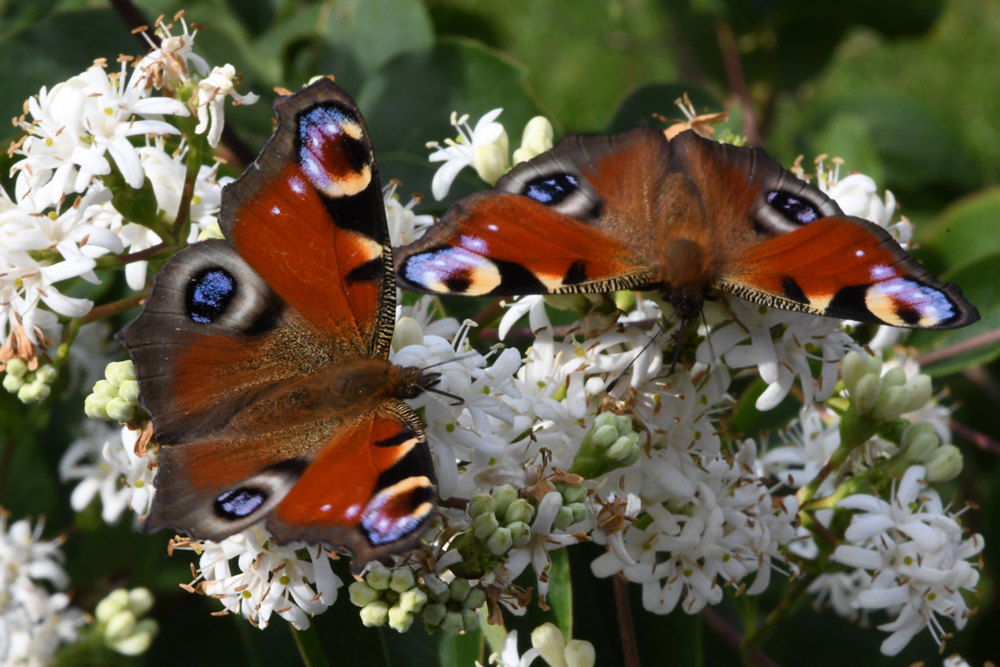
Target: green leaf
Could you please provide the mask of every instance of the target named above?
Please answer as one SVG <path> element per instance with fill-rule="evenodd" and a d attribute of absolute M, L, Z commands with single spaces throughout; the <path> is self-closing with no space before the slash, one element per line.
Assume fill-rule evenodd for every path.
<path fill-rule="evenodd" d="M 755 404 L 758 399 L 768 387 L 767 383 L 758 377 L 741 393 L 730 428 L 731 433 L 743 434 L 750 437 L 756 437 L 759 433 L 770 430 L 780 428 L 796 415 L 801 405 L 791 392 L 786 396 L 778 406 L 770 410 L 762 412 L 757 409 Z"/>
<path fill-rule="evenodd" d="M 573 593 L 569 559 L 565 548 L 549 551 L 552 562 L 552 568 L 549 574 L 549 588 L 547 596 L 547 601 L 555 617 L 555 623 L 562 632 L 567 641 L 573 638 Z"/>
<path fill-rule="evenodd" d="M 397 55 L 409 51 L 429 48 L 433 42 L 433 31 L 430 18 L 422 4 L 417 0 L 342 0 L 329 6 L 329 11 L 323 12 L 325 16 L 322 34 L 330 44 L 344 47 L 351 53 L 364 74 L 371 75 Z"/>
<path fill-rule="evenodd" d="M 303 661 L 307 667 L 329 667 L 330 663 L 325 654 L 319 639 L 315 624 L 311 624 L 309 628 L 301 631 L 296 629 L 289 622 L 288 626 L 294 638 Z"/>
<path fill-rule="evenodd" d="M 869 176 L 877 183 L 883 183 L 885 179 L 884 169 L 873 139 L 870 126 L 861 115 L 848 111 L 836 114 L 830 118 L 824 127 L 812 141 L 813 151 L 816 155 L 827 153 L 842 158 L 847 169 L 861 172 Z M 844 171 L 843 176 L 848 175 Z"/>
<path fill-rule="evenodd" d="M 661 129 L 668 127 L 652 115 L 658 114 L 672 121 L 684 121 L 682 114 L 675 101 L 681 99 L 686 92 L 698 114 L 724 111 L 722 104 L 711 94 L 697 86 L 685 83 L 656 83 L 641 86 L 628 93 L 619 103 L 610 123 L 607 128 L 607 132 L 619 132 L 628 130 L 640 125 L 649 125 Z M 717 136 L 727 128 L 738 134 L 742 133 L 741 128 L 731 120 L 716 126 Z"/>
<path fill-rule="evenodd" d="M 916 331 L 906 339 L 906 344 L 916 348 L 923 354 L 939 351 L 975 337 L 1000 328 L 1000 250 L 974 259 L 941 276 L 942 280 L 956 284 L 961 288 L 966 299 L 979 310 L 981 320 L 965 328 L 940 331 Z M 939 376 L 957 372 L 969 366 L 984 364 L 1000 357 L 1000 342 L 994 342 L 923 366 L 921 371 L 932 376 Z"/>
<path fill-rule="evenodd" d="M 476 661 L 483 661 L 484 638 L 481 629 L 474 632 L 467 632 L 451 637 L 443 636 L 439 645 L 439 664 L 443 667 L 466 665 L 474 665 Z"/>
<path fill-rule="evenodd" d="M 997 232 L 1000 215 L 1000 188 L 990 188 L 958 201 L 943 212 L 931 224 L 917 227 L 920 243 L 920 260 L 931 269 L 940 271 L 1000 250 L 1000 236 Z"/>

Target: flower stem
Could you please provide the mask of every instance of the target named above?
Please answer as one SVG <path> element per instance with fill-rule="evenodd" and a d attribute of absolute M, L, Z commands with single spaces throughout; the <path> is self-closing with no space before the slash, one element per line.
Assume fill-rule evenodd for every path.
<path fill-rule="evenodd" d="M 131 308 L 142 304 L 148 296 L 148 290 L 142 293 L 92 309 L 88 314 L 79 319 L 81 324 L 85 324 L 115 316 Z"/>
<path fill-rule="evenodd" d="M 877 425 L 871 418 L 857 415 L 853 402 L 841 419 L 840 425 L 841 443 L 814 479 L 807 485 L 799 490 L 796 495 L 801 508 L 810 502 L 820 487 L 830 474 L 840 469 L 854 449 L 864 443 L 876 433 Z"/>
<path fill-rule="evenodd" d="M 329 667 L 330 664 L 323 650 L 317 633 L 315 624 L 311 624 L 306 630 L 297 630 L 290 624 L 288 624 L 301 656 L 306 667 Z"/>
<path fill-rule="evenodd" d="M 701 615 L 705 622 L 736 652 L 742 653 L 742 635 L 726 621 L 711 605 L 702 608 Z M 777 663 L 758 648 L 752 651 L 744 660 L 745 664 L 760 667 L 780 667 Z"/>
<path fill-rule="evenodd" d="M 626 667 L 640 667 L 636 639 L 633 625 L 626 579 L 619 575 L 612 576 L 612 581 L 619 627 L 622 642 L 623 662 Z"/>
<path fill-rule="evenodd" d="M 801 595 L 805 592 L 816 577 L 818 573 L 808 573 L 797 581 L 794 587 L 770 613 L 763 622 L 752 633 L 744 635 L 740 644 L 740 651 L 745 662 L 752 659 L 754 652 L 759 650 L 758 648 L 765 635 L 784 617 Z"/>

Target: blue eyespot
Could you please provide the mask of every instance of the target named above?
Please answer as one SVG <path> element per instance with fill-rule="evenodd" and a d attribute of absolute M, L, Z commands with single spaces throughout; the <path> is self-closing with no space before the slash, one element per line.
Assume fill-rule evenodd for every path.
<path fill-rule="evenodd" d="M 538 177 L 528 182 L 523 194 L 534 200 L 549 206 L 553 206 L 562 202 L 571 194 L 579 189 L 579 182 L 575 177 L 569 174 L 562 173 Z"/>
<path fill-rule="evenodd" d="M 258 510 L 263 504 L 267 498 L 266 494 L 260 490 L 247 488 L 239 488 L 222 494 L 215 500 L 215 511 L 220 517 L 233 520 L 246 517 Z"/>
<path fill-rule="evenodd" d="M 236 287 L 236 281 L 230 273 L 218 267 L 214 267 L 202 271 L 193 277 L 189 283 L 186 296 L 187 313 L 194 322 L 205 324 L 213 322 L 223 314 L 235 295 Z"/>
<path fill-rule="evenodd" d="M 769 204 L 779 211 L 787 218 L 793 222 L 801 224 L 807 224 L 819 219 L 819 215 L 816 209 L 810 204 L 797 197 L 785 192 L 777 191 L 773 191 L 768 194 L 766 198 Z"/>

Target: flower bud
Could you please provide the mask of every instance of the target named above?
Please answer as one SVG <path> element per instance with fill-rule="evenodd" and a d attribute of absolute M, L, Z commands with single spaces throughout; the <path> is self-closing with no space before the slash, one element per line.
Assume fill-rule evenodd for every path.
<path fill-rule="evenodd" d="M 139 406 L 139 386 L 136 380 L 129 380 L 123 382 L 119 389 L 119 397 L 130 405 L 135 406 Z"/>
<path fill-rule="evenodd" d="M 119 653 L 128 656 L 137 656 L 147 651 L 153 640 L 159 630 L 158 624 L 155 620 L 146 618 L 139 621 L 130 635 L 124 638 L 116 640 L 112 640 L 108 642 L 110 648 Z"/>
<path fill-rule="evenodd" d="M 20 357 L 14 357 L 7 361 L 6 371 L 8 375 L 18 378 L 23 378 L 29 370 L 28 365 L 26 360 Z"/>
<path fill-rule="evenodd" d="M 197 240 L 200 242 L 209 239 L 224 239 L 224 236 L 217 221 L 213 221 L 200 232 Z"/>
<path fill-rule="evenodd" d="M 362 581 L 352 583 L 348 588 L 350 600 L 355 605 L 359 607 L 363 607 L 375 601 L 381 596 L 380 592 L 372 588 L 366 583 Z"/>
<path fill-rule="evenodd" d="M 108 622 L 114 615 L 127 608 L 129 603 L 129 595 L 127 590 L 120 588 L 115 590 L 99 602 L 95 610 L 95 617 L 98 622 Z"/>
<path fill-rule="evenodd" d="M 507 172 L 505 155 L 495 143 L 490 145 L 480 146 L 475 149 L 472 160 L 472 165 L 481 179 L 491 185 L 495 185 L 498 180 Z"/>
<path fill-rule="evenodd" d="M 926 470 L 926 482 L 943 482 L 952 480 L 961 473 L 964 463 L 961 452 L 955 445 L 947 444 L 939 447 L 924 465 Z"/>
<path fill-rule="evenodd" d="M 886 387 L 884 383 L 873 413 L 876 418 L 883 421 L 891 421 L 900 417 L 905 410 L 908 400 L 908 396 L 905 387 L 898 385 Z"/>
<path fill-rule="evenodd" d="M 565 659 L 565 641 L 561 631 L 553 624 L 549 622 L 539 626 L 530 633 L 533 647 L 541 649 L 541 657 L 552 667 L 567 667 Z"/>
<path fill-rule="evenodd" d="M 464 608 L 460 611 L 463 623 L 463 628 L 465 632 L 473 632 L 479 629 L 481 621 L 476 609 Z"/>
<path fill-rule="evenodd" d="M 489 536 L 487 542 L 487 546 L 493 555 L 501 555 L 510 549 L 513 545 L 512 531 L 507 527 L 500 527 L 493 531 Z"/>
<path fill-rule="evenodd" d="M 882 378 L 883 387 L 901 386 L 905 385 L 907 379 L 905 371 L 899 367 L 894 367 L 887 372 Z"/>
<path fill-rule="evenodd" d="M 596 660 L 596 653 L 592 644 L 587 641 L 577 639 L 573 639 L 568 642 L 564 652 L 567 667 L 594 667 Z"/>
<path fill-rule="evenodd" d="M 631 417 L 620 415 L 615 417 L 615 425 L 620 435 L 625 436 L 632 432 L 632 421 Z"/>
<path fill-rule="evenodd" d="M 462 616 L 459 612 L 447 611 L 440 623 L 440 628 L 449 636 L 453 636 L 457 635 L 464 630 L 464 621 Z"/>
<path fill-rule="evenodd" d="M 851 351 L 844 356 L 841 367 L 841 373 L 845 388 L 853 395 L 858 380 L 868 372 L 868 366 L 864 358 L 857 352 Z"/>
<path fill-rule="evenodd" d="M 536 116 L 527 123 L 523 131 L 521 147 L 514 152 L 514 164 L 531 159 L 542 153 L 551 149 L 553 145 L 553 129 L 549 120 L 542 116 Z"/>
<path fill-rule="evenodd" d="M 118 386 L 106 380 L 98 380 L 93 387 L 93 393 L 107 396 L 112 398 L 118 396 Z"/>
<path fill-rule="evenodd" d="M 42 365 L 35 372 L 36 381 L 51 385 L 57 377 L 57 372 L 54 366 L 48 365 Z"/>
<path fill-rule="evenodd" d="M 92 393 L 85 398 L 84 409 L 86 416 L 92 419 L 101 420 L 110 420 L 105 408 L 112 398 L 106 395 L 97 393 Z"/>
<path fill-rule="evenodd" d="M 399 606 L 391 606 L 388 612 L 388 623 L 390 627 L 398 632 L 403 633 L 409 629 L 413 622 L 413 613 L 403 609 Z"/>
<path fill-rule="evenodd" d="M 472 495 L 469 501 L 468 509 L 470 516 L 474 519 L 484 514 L 493 513 L 497 512 L 497 500 L 492 496 L 485 493 L 477 493 Z"/>
<path fill-rule="evenodd" d="M 384 625 L 388 621 L 389 606 L 387 602 L 381 598 L 370 603 L 361 609 L 360 616 L 363 623 L 366 627 L 376 627 Z"/>
<path fill-rule="evenodd" d="M 530 525 L 519 521 L 508 524 L 507 528 L 510 532 L 512 539 L 512 547 L 522 547 L 530 541 Z"/>
<path fill-rule="evenodd" d="M 933 394 L 931 379 L 928 375 L 923 374 L 919 374 L 908 381 L 905 386 L 908 396 L 908 401 L 904 413 L 914 412 L 920 409 L 929 402 Z"/>
<path fill-rule="evenodd" d="M 581 502 L 567 504 L 566 506 L 573 512 L 573 523 L 579 522 L 585 519 L 587 515 L 587 510 L 585 504 Z"/>
<path fill-rule="evenodd" d="M 471 588 L 468 580 L 461 578 L 457 578 L 450 583 L 449 588 L 452 601 L 460 602 L 464 601 L 467 597 Z"/>
<path fill-rule="evenodd" d="M 611 412 L 603 412 L 596 417 L 590 431 L 595 432 L 602 427 L 607 425 L 614 426 L 616 415 Z"/>
<path fill-rule="evenodd" d="M 578 484 L 569 486 L 563 491 L 563 499 L 566 504 L 581 503 L 585 500 L 587 494 L 586 489 L 583 485 Z"/>
<path fill-rule="evenodd" d="M 391 581 L 391 572 L 386 566 L 376 561 L 372 566 L 365 578 L 369 586 L 376 591 L 382 591 L 388 589 Z"/>
<path fill-rule="evenodd" d="M 880 355 L 867 356 L 866 361 L 868 368 L 868 372 L 876 375 L 881 376 L 882 367 L 883 363 Z"/>
<path fill-rule="evenodd" d="M 526 499 L 517 499 L 510 504 L 504 515 L 504 523 L 509 524 L 516 521 L 522 521 L 529 524 L 534 516 L 535 510 Z"/>
<path fill-rule="evenodd" d="M 858 380 L 853 398 L 858 415 L 866 415 L 874 408 L 878 399 L 881 386 L 881 377 L 872 373 L 868 373 Z"/>
<path fill-rule="evenodd" d="M 619 439 L 619 433 L 614 425 L 607 425 L 601 427 L 594 432 L 591 441 L 592 446 L 601 449 L 609 447 Z"/>
<path fill-rule="evenodd" d="M 617 439 L 608 449 L 604 456 L 609 460 L 619 464 L 632 456 L 632 450 L 637 447 L 631 438 L 624 436 Z"/>
<path fill-rule="evenodd" d="M 427 594 L 419 588 L 414 587 L 402 593 L 399 600 L 399 606 L 403 609 L 407 611 L 416 613 L 423 609 L 428 600 Z"/>
<path fill-rule="evenodd" d="M 18 399 L 25 404 L 29 403 L 40 402 L 46 399 L 51 393 L 51 387 L 41 382 L 36 381 L 29 384 L 24 384 L 18 391 Z"/>
<path fill-rule="evenodd" d="M 470 590 L 469 595 L 463 603 L 463 607 L 467 609 L 478 609 L 486 602 L 486 594 L 481 588 L 474 588 Z"/>
<path fill-rule="evenodd" d="M 413 572 L 409 567 L 402 567 L 393 570 L 389 587 L 392 590 L 398 593 L 402 593 L 414 587 L 415 583 Z"/>
<path fill-rule="evenodd" d="M 451 595 L 449 587 L 443 584 L 444 588 L 437 592 L 431 589 L 429 594 L 430 598 L 439 603 L 446 603 L 450 601 Z"/>
<path fill-rule="evenodd" d="M 411 317 L 403 316 L 397 322 L 394 331 L 391 343 L 392 349 L 397 352 L 406 347 L 412 345 L 419 345 L 423 343 L 423 331 L 418 321 Z"/>
<path fill-rule="evenodd" d="M 114 421 L 124 422 L 129 421 L 134 417 L 136 411 L 135 406 L 130 404 L 120 397 L 114 397 L 105 405 L 105 410 L 109 418 Z"/>
<path fill-rule="evenodd" d="M 504 484 L 494 490 L 493 496 L 497 503 L 495 513 L 497 517 L 505 517 L 506 512 L 509 507 L 517 498 L 517 490 L 512 486 L 508 484 Z"/>
<path fill-rule="evenodd" d="M 108 621 L 105 630 L 105 636 L 111 640 L 124 638 L 131 634 L 136 624 L 136 617 L 131 611 L 124 609 L 113 615 Z"/>
<path fill-rule="evenodd" d="M 440 624 L 448 611 L 445 605 L 441 603 L 432 603 L 426 605 L 423 610 L 422 615 L 423 620 L 429 625 L 436 626 Z"/>
<path fill-rule="evenodd" d="M 940 445 L 940 441 L 932 425 L 926 422 L 919 422 L 910 425 L 903 434 L 900 444 L 903 449 L 903 455 L 906 460 L 921 463 L 929 460 Z"/>
<path fill-rule="evenodd" d="M 25 385 L 25 382 L 22 376 L 17 376 L 8 372 L 4 377 L 2 385 L 3 384 L 4 389 L 10 393 L 17 393 L 21 387 Z"/>
<path fill-rule="evenodd" d="M 483 514 L 475 518 L 473 525 L 474 534 L 477 539 L 484 540 L 488 538 L 499 526 L 499 522 L 492 512 L 487 514 Z"/>
<path fill-rule="evenodd" d="M 128 608 L 138 617 L 148 613 L 151 609 L 154 602 L 154 598 L 152 594 L 148 589 L 139 587 L 128 592 Z"/>
<path fill-rule="evenodd" d="M 565 531 L 573 522 L 573 510 L 564 505 L 558 509 L 558 512 L 552 526 L 557 530 Z"/>
<path fill-rule="evenodd" d="M 111 384 L 117 388 L 125 381 L 132 380 L 136 380 L 134 365 L 130 359 L 125 361 L 109 363 L 106 368 L 105 373 L 106 380 Z"/>

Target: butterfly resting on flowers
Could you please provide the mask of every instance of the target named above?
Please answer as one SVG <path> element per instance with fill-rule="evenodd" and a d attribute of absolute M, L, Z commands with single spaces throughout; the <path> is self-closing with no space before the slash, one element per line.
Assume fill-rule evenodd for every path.
<path fill-rule="evenodd" d="M 261 521 L 281 544 L 296 541 L 347 548 L 357 572 L 370 560 L 412 548 L 432 516 L 437 497 L 432 463 L 419 417 L 403 402 L 436 384 L 439 375 L 393 365 L 387 360 L 395 318 L 395 289 L 390 241 L 376 164 L 363 118 L 352 99 L 328 78 L 274 102 L 279 124 L 258 158 L 236 182 L 223 189 L 220 223 L 225 239 L 206 240 L 179 251 L 157 275 L 141 315 L 118 335 L 134 359 L 142 405 L 152 418 L 160 450 L 155 502 L 143 528 L 149 533 L 169 526 L 198 539 L 220 540 Z"/>
<path fill-rule="evenodd" d="M 698 315 L 708 290 L 714 288 L 769 307 L 899 327 L 945 329 L 968 325 L 979 319 L 978 311 L 964 299 L 958 287 L 939 281 L 907 254 L 885 230 L 868 220 L 846 216 L 831 198 L 771 160 L 761 149 L 724 145 L 685 131 L 670 139 L 654 128 L 642 127 L 621 134 L 587 137 L 567 135 L 553 149 L 515 167 L 498 181 L 494 190 L 472 195 L 456 203 L 421 239 L 396 254 L 397 282 L 406 289 L 437 294 L 496 296 L 655 289 L 662 291 L 682 321 Z"/>

